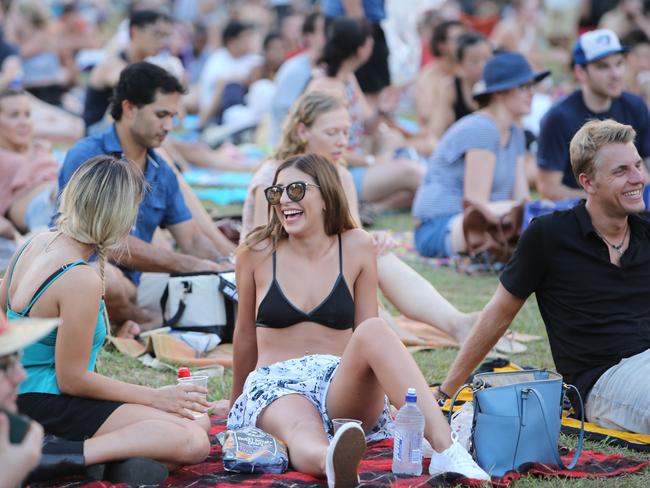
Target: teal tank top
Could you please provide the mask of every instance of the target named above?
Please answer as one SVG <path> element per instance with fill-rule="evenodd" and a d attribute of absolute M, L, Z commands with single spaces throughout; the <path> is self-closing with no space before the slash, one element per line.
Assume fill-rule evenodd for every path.
<path fill-rule="evenodd" d="M 48 335 L 24 349 L 21 361 L 28 377 L 19 386 L 19 394 L 30 393 L 38 393 L 61 394 L 56 378 L 55 361 L 55 347 L 57 335 L 57 329 L 53 329 Z M 38 289 L 26 308 L 19 313 L 11 309 L 9 297 L 9 290 L 15 266 L 22 253 L 27 246 L 26 244 L 15 259 L 9 274 L 7 286 L 7 305 L 6 314 L 8 319 L 18 321 L 29 316 L 29 312 L 41 295 L 46 291 L 49 286 L 67 271 L 72 268 L 79 265 L 89 265 L 82 259 L 65 265 L 48 277 Z M 96 363 L 97 355 L 105 340 L 107 328 L 104 299 L 100 303 L 91 352 L 88 364 L 88 371 L 94 371 Z"/>

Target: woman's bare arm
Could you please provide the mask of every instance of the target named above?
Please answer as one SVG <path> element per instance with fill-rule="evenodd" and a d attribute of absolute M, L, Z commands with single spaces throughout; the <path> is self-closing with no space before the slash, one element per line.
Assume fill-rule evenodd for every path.
<path fill-rule="evenodd" d="M 238 297 L 238 311 L 233 340 L 233 382 L 230 399 L 231 406 L 242 392 L 244 383 L 249 373 L 254 369 L 257 362 L 258 353 L 257 349 L 255 313 L 256 303 L 256 295 L 254 273 L 255 265 L 259 257 L 255 251 L 243 250 L 237 254 L 236 263 L 236 277 Z"/>
<path fill-rule="evenodd" d="M 515 186 L 514 184 L 512 199 L 518 201 L 530 198 L 530 192 L 526 174 L 525 164 L 526 160 L 525 155 L 521 155 L 517 160 L 516 165 Z"/>
<path fill-rule="evenodd" d="M 355 313 L 355 327 L 369 318 L 378 317 L 378 308 L 377 293 L 378 283 L 376 259 L 372 237 L 366 232 L 360 229 L 355 229 L 345 232 L 344 251 L 345 256 L 342 261 L 351 260 L 357 260 L 359 267 L 359 271 L 352 287 L 354 291 Z"/>
<path fill-rule="evenodd" d="M 464 198 L 477 202 L 486 203 L 490 203 L 490 193 L 494 176 L 494 172 L 496 165 L 496 156 L 493 152 L 483 149 L 471 149 L 466 152 L 465 159 L 464 186 Z"/>

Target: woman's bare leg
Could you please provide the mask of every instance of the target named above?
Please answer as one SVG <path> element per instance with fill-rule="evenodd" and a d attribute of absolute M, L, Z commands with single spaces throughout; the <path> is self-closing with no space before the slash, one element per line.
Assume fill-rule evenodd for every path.
<path fill-rule="evenodd" d="M 380 200 L 374 200 L 369 205 L 371 210 L 376 213 L 381 213 L 386 211 L 410 209 L 411 208 L 414 196 L 414 192 L 407 190 L 400 190 Z M 364 200 L 364 203 L 368 204 L 368 202 Z"/>
<path fill-rule="evenodd" d="M 398 192 L 406 191 L 414 194 L 417 189 L 424 174 L 424 168 L 417 162 L 406 159 L 400 159 L 400 160 L 377 164 L 369 167 L 365 174 L 363 182 L 363 200 L 367 202 L 371 203 L 383 200 Z"/>
<path fill-rule="evenodd" d="M 84 456 L 88 465 L 126 459 L 132 457 L 147 457 L 174 466 L 200 463 L 209 455 L 210 446 L 209 439 L 204 425 L 200 422 L 181 418 L 159 410 L 141 405 L 125 404 L 114 411 L 93 437 L 84 441 Z"/>
<path fill-rule="evenodd" d="M 325 462 L 329 441 L 323 429 L 322 421 L 319 413 L 311 402 L 296 393 L 279 398 L 265 408 L 257 421 L 258 427 L 281 440 L 287 445 L 291 464 L 295 470 L 318 477 L 323 477 L 325 473 Z"/>
<path fill-rule="evenodd" d="M 436 451 L 441 452 L 451 446 L 451 432 L 448 424 L 437 404 L 419 368 L 396 334 L 380 319 L 374 318 L 365 321 L 356 328 L 345 350 L 329 390 L 327 402 L 328 414 L 332 417 L 356 418 L 362 420 L 366 428 L 375 422 L 383 407 L 383 394 L 387 395 L 391 403 L 398 408 L 403 405 L 405 393 L 410 386 L 416 388 L 418 396 L 418 404 L 425 418 L 425 437 Z"/>
<path fill-rule="evenodd" d="M 466 314 L 461 312 L 445 299 L 427 280 L 392 253 L 388 253 L 378 257 L 377 263 L 379 284 L 382 291 L 388 300 L 405 316 L 418 321 L 429 324 L 448 333 L 461 343 L 467 336 L 479 313 Z"/>

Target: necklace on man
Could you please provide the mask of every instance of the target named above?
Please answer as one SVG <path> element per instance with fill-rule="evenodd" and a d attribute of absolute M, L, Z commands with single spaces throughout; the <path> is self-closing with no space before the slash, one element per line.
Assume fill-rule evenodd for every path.
<path fill-rule="evenodd" d="M 623 238 L 620 244 L 616 245 L 607 240 L 599 231 L 594 228 L 595 231 L 600 238 L 621 257 L 624 251 L 622 249 L 625 243 L 629 230 L 629 224 L 626 228 Z"/>

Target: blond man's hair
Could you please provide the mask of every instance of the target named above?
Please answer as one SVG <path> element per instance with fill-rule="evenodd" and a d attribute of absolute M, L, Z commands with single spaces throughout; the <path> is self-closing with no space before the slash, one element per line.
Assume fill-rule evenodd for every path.
<path fill-rule="evenodd" d="M 603 147 L 610 144 L 627 144 L 634 141 L 636 134 L 635 130 L 629 125 L 622 124 L 611 119 L 604 120 L 591 120 L 584 124 L 573 137 L 570 143 L 570 158 L 573 174 L 579 183 L 579 175 L 583 173 L 587 175 L 590 179 L 594 178 L 596 168 L 598 164 L 597 157 L 598 151 Z"/>
<path fill-rule="evenodd" d="M 78 167 L 61 193 L 59 205 L 58 231 L 80 242 L 96 246 L 102 282 L 102 294 L 105 288 L 105 272 L 106 252 L 118 250 L 122 247 L 135 222 L 143 195 L 145 182 L 142 172 L 132 163 L 127 160 L 104 155 L 91 158 Z"/>

